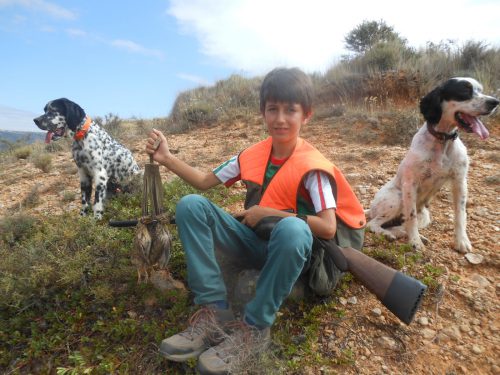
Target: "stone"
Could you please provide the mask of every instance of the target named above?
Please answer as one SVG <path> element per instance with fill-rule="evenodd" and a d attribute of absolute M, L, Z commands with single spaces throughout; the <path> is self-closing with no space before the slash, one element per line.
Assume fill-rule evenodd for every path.
<path fill-rule="evenodd" d="M 482 263 L 484 259 L 484 258 L 481 254 L 475 253 L 467 253 L 466 255 L 465 253 L 465 257 L 469 262 L 470 263 L 476 265 Z"/>
<path fill-rule="evenodd" d="M 491 284 L 490 283 L 484 276 L 477 274 L 473 274 L 471 277 L 471 279 L 478 287 L 483 288 L 487 287 Z"/>
<path fill-rule="evenodd" d="M 476 345 L 472 345 L 472 348 L 471 349 L 474 354 L 480 354 L 484 351 L 480 346 Z"/>
<path fill-rule="evenodd" d="M 429 323 L 428 318 L 426 317 L 421 317 L 418 319 L 418 323 L 423 326 L 427 326 Z"/>
<path fill-rule="evenodd" d="M 421 333 L 425 340 L 431 340 L 436 335 L 436 331 L 433 330 L 428 328 L 425 328 L 421 330 Z"/>
<path fill-rule="evenodd" d="M 383 336 L 379 338 L 378 337 L 377 341 L 381 346 L 382 347 L 386 349 L 393 350 L 397 348 L 397 345 L 395 340 L 391 338 L 386 336 Z"/>
<path fill-rule="evenodd" d="M 382 312 L 380 308 L 376 308 L 372 309 L 372 311 L 373 315 L 378 316 L 379 316 L 383 313 Z"/>
<path fill-rule="evenodd" d="M 353 297 L 348 298 L 347 302 L 354 305 L 357 304 L 357 299 L 354 295 Z"/>
<path fill-rule="evenodd" d="M 444 329 L 443 329 L 442 333 L 443 333 L 452 339 L 457 340 L 457 341 L 461 339 L 462 336 L 461 335 L 459 328 L 456 326 L 450 326 Z"/>

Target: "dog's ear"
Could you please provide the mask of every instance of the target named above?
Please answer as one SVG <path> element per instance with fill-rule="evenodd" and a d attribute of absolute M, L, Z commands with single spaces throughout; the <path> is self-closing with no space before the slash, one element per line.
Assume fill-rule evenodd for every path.
<path fill-rule="evenodd" d="M 86 115 L 83 109 L 77 104 L 65 98 L 60 98 L 62 99 L 58 99 L 63 105 L 65 109 L 65 114 L 66 122 L 68 126 L 71 130 L 76 131 L 77 127 L 84 119 Z"/>
<path fill-rule="evenodd" d="M 437 124 L 440 120 L 442 114 L 441 101 L 442 103 L 441 88 L 437 87 L 421 99 L 420 104 L 420 110 L 426 121 L 430 124 Z"/>

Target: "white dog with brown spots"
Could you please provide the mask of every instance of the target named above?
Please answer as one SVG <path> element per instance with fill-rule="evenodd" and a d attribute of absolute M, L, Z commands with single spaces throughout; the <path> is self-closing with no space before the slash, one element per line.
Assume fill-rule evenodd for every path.
<path fill-rule="evenodd" d="M 369 220 L 367 224 L 368 229 L 376 233 L 382 234 L 392 239 L 407 237 L 409 244 L 418 251 L 425 248 L 418 230 L 427 226 L 431 221 L 428 207 L 432 199 L 445 183 L 450 182 L 453 198 L 454 220 L 454 248 L 462 254 L 471 251 L 472 247 L 466 231 L 467 174 L 469 163 L 466 147 L 458 137 L 458 128 L 475 133 L 483 140 L 490 134 L 478 117 L 491 114 L 498 106 L 500 100 L 482 93 L 482 85 L 472 78 L 452 78 L 435 88 L 420 101 L 420 109 L 426 121 L 413 138 L 409 151 L 399 166 L 397 174 L 378 191 L 367 213 Z"/>

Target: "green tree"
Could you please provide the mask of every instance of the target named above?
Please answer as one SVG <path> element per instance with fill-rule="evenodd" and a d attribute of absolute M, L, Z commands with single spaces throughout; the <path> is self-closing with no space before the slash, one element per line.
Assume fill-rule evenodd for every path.
<path fill-rule="evenodd" d="M 374 46 L 382 42 L 386 42 L 398 40 L 404 45 L 406 44 L 406 39 L 400 37 L 398 33 L 396 33 L 392 27 L 387 25 L 384 20 L 376 21 L 368 21 L 364 20 L 361 24 L 357 26 L 346 35 L 344 39 L 345 45 L 347 49 L 356 53 L 361 54 L 369 50 Z"/>

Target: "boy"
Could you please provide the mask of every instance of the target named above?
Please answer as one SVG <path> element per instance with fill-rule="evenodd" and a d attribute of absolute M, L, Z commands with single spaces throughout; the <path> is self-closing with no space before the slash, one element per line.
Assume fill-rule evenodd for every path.
<path fill-rule="evenodd" d="M 243 353 L 254 354 L 270 343 L 270 329 L 279 308 L 310 261 L 314 236 L 325 239 L 335 238 L 339 223 L 355 229 L 362 228 L 365 223 L 363 209 L 339 170 L 323 157 L 315 148 L 299 137 L 300 128 L 308 123 L 312 115 L 312 84 L 308 76 L 297 68 L 279 68 L 270 72 L 263 81 L 260 92 L 260 109 L 269 133 L 269 138 L 250 147 L 212 171 L 204 174 L 170 154 L 165 136 L 157 130 L 152 131 L 146 145 L 146 151 L 158 162 L 198 189 L 205 190 L 221 183 L 229 186 L 241 179 L 247 187 L 244 211 L 232 216 L 203 197 L 196 195 L 184 196 L 176 207 L 176 222 L 186 258 L 189 285 L 194 294 L 194 302 L 201 307 L 190 319 L 187 329 L 162 341 L 160 351 L 168 359 L 181 362 L 198 356 L 198 370 L 205 374 L 230 373 L 232 362 Z M 214 253 L 216 248 L 225 253 L 245 260 L 261 270 L 257 283 L 255 297 L 245 305 L 243 321 L 235 323 L 233 314 L 227 301 L 226 288 Z M 268 240 L 261 239 L 253 230 L 261 219 L 269 216 L 278 216 L 282 218 L 274 227 Z M 158 136 L 162 142 L 155 152 L 153 145 Z M 221 334 L 222 330 L 229 332 L 229 336 Z"/>

